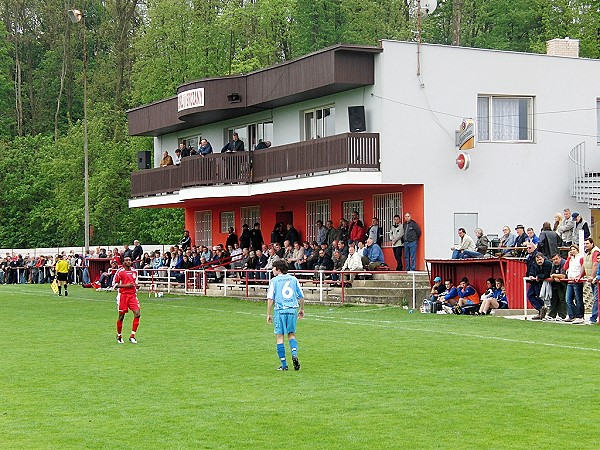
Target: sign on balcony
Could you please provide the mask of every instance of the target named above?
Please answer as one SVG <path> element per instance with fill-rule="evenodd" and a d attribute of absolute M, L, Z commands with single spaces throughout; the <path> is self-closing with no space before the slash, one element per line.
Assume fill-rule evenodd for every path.
<path fill-rule="evenodd" d="M 178 94 L 178 112 L 189 109 L 204 106 L 204 88 L 197 88 L 182 92 Z"/>

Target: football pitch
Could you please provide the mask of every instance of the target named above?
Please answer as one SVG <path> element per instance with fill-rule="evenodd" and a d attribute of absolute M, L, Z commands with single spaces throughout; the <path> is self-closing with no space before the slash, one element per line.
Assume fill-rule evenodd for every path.
<path fill-rule="evenodd" d="M 306 316 L 298 324 L 300 371 L 279 372 L 272 326 L 265 323 L 266 304 L 226 298 L 178 297 L 149 298 L 147 294 L 139 294 L 142 312 L 137 345 L 115 343 L 116 294 L 71 286 L 67 298 L 53 295 L 48 285 L 0 285 L 0 449 L 69 448 L 209 448 L 325 448 L 385 449 L 390 448 L 598 448 L 598 443 L 600 343 L 600 327 L 528 322 L 489 317 L 412 314 L 399 308 L 306 306 Z M 133 315 L 126 315 L 123 333 L 127 338 Z"/>

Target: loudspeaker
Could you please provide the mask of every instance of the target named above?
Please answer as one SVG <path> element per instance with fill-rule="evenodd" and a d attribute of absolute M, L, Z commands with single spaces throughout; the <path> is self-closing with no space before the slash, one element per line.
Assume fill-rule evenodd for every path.
<path fill-rule="evenodd" d="M 149 169 L 151 166 L 151 152 L 149 151 L 139 151 L 138 154 L 138 169 Z"/>
<path fill-rule="evenodd" d="M 365 111 L 364 106 L 348 106 L 349 130 L 351 132 L 362 132 L 366 131 Z"/>

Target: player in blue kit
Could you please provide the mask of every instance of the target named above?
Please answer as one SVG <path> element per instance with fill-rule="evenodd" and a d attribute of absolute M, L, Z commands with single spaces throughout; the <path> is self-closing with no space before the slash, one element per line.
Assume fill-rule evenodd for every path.
<path fill-rule="evenodd" d="M 300 364 L 297 355 L 297 343 L 295 335 L 297 322 L 297 318 L 304 318 L 304 296 L 300 285 L 297 279 L 293 276 L 288 274 L 288 268 L 287 263 L 283 260 L 278 260 L 273 262 L 273 267 L 272 272 L 275 277 L 270 280 L 267 296 L 267 323 L 274 323 L 274 333 L 276 336 L 276 342 L 277 354 L 281 361 L 281 365 L 277 370 L 284 371 L 288 370 L 286 359 L 284 340 L 284 335 L 287 334 L 288 338 L 288 343 L 290 347 L 294 370 L 300 370 Z M 274 304 L 274 312 L 273 316 L 270 314 Z"/>

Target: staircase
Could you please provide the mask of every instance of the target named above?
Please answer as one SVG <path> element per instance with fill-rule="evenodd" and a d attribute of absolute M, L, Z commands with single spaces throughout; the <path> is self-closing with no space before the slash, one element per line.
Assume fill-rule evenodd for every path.
<path fill-rule="evenodd" d="M 570 195 L 574 197 L 578 203 L 587 203 L 589 208 L 600 208 L 600 173 L 586 171 L 585 164 L 585 142 L 582 142 L 569 151 L 569 183 Z"/>

